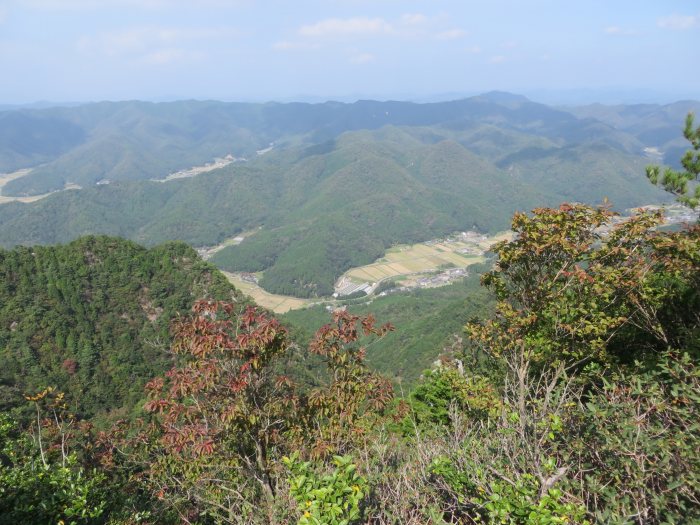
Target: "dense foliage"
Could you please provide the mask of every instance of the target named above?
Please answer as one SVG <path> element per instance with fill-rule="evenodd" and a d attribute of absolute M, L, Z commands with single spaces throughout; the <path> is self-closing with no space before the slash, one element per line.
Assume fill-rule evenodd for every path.
<path fill-rule="evenodd" d="M 105 476 L 98 473 L 88 473 L 79 465 L 75 454 L 63 455 L 54 450 L 50 453 L 40 448 L 40 443 L 34 443 L 20 428 L 16 422 L 4 415 L 0 419 L 0 457 L 4 461 L 0 467 L 0 525 L 11 525 L 22 523 L 64 523 L 73 525 L 93 523 L 103 514 L 106 504 L 101 484 Z"/>
<path fill-rule="evenodd" d="M 1 404 L 6 408 L 23 404 L 22 394 L 51 386 L 58 387 L 67 394 L 72 409 L 83 416 L 105 415 L 112 409 L 125 416 L 143 396 L 142 387 L 147 378 L 166 369 L 172 360 L 167 351 L 170 320 L 180 312 L 187 312 L 198 296 L 233 300 L 239 296 L 217 270 L 202 261 L 192 249 L 181 243 L 170 243 L 148 250 L 131 242 L 107 237 L 86 237 L 64 246 L 19 248 L 9 251 L 0 250 L 0 357 L 3 365 L 0 371 Z"/>
<path fill-rule="evenodd" d="M 332 323 L 319 331 L 310 348 L 328 367 L 328 380 L 310 391 L 298 393 L 290 377 L 279 375 L 274 365 L 290 349 L 285 329 L 273 318 L 249 306 L 241 312 L 233 303 L 197 302 L 193 317 L 179 320 L 175 328 L 174 350 L 188 357 L 186 363 L 147 383 L 149 399 L 144 408 L 153 415 L 151 422 L 134 428 L 118 427 L 108 440 L 103 459 L 111 466 L 133 472 L 131 482 L 137 482 L 158 502 L 155 507 L 161 516 L 174 514 L 182 519 L 219 523 L 276 523 L 279 513 L 293 510 L 278 507 L 285 500 L 287 470 L 283 465 L 283 456 L 299 450 L 307 457 L 322 460 L 354 450 L 382 419 L 382 413 L 392 398 L 390 383 L 364 365 L 365 348 L 358 343 L 370 337 L 382 337 L 391 327 L 376 327 L 371 317 L 360 318 L 338 311 Z M 345 488 L 307 486 L 298 477 L 310 467 L 297 463 L 294 455 L 286 462 L 297 477 L 295 490 L 309 492 L 310 506 L 301 506 L 302 512 L 321 512 L 331 501 L 323 496 L 324 490 L 341 490 Z M 349 459 L 335 460 L 345 471 L 332 478 L 336 484 L 348 478 L 362 486 L 362 481 L 349 474 Z M 356 508 L 349 516 L 357 516 Z"/>

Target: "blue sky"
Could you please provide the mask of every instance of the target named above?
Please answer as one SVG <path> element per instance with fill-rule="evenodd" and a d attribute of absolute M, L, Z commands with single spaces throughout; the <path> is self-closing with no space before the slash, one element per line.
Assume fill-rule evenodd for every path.
<path fill-rule="evenodd" d="M 362 97 L 416 99 L 453 94 L 467 94 L 499 89 L 541 97 L 602 97 L 670 99 L 684 97 L 700 98 L 700 1 L 606 0 L 560 1 L 380 0 L 0 0 L 0 104 L 25 103 L 39 100 L 64 101 L 206 98 L 229 100 L 286 100 L 307 96 L 326 98 Z"/>

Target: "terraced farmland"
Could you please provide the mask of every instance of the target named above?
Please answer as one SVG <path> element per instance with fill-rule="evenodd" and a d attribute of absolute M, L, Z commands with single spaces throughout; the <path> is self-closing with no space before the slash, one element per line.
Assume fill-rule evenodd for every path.
<path fill-rule="evenodd" d="M 511 232 L 505 232 L 489 237 L 472 233 L 460 234 L 445 239 L 412 245 L 399 245 L 388 250 L 384 257 L 371 264 L 349 270 L 336 282 L 336 289 L 364 283 L 377 283 L 390 279 L 400 281 L 402 286 L 411 288 L 418 287 L 444 285 L 466 274 L 455 269 L 463 268 L 485 261 L 484 252 L 496 242 L 511 238 Z M 312 300 L 269 293 L 254 282 L 252 274 L 234 273 L 223 271 L 223 273 L 234 286 L 253 299 L 256 303 L 277 313 L 285 313 L 291 310 L 303 308 L 319 302 L 331 304 L 336 304 L 331 298 Z M 372 293 L 375 287 L 369 287 L 368 293 Z"/>
<path fill-rule="evenodd" d="M 388 250 L 384 257 L 371 264 L 360 267 L 354 268 L 345 273 L 339 282 L 348 283 L 377 282 L 388 279 L 428 273 L 451 267 L 462 268 L 484 261 L 483 253 L 494 243 L 510 237 L 509 233 L 505 232 L 492 237 L 481 236 L 476 234 L 462 234 L 440 241 L 417 244 L 409 246 L 397 246 Z"/>

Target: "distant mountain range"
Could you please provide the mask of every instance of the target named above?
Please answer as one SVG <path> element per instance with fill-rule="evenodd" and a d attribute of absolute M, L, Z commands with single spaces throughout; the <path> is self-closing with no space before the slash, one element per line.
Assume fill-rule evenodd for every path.
<path fill-rule="evenodd" d="M 495 92 L 462 100 L 424 104 L 401 102 L 252 104 L 190 101 L 166 103 L 125 102 L 0 112 L 0 173 L 34 166 L 30 174 L 10 181 L 1 189 L 4 195 L 35 194 L 62 189 L 70 182 L 84 189 L 59 192 L 29 205 L 16 202 L 0 205 L 0 245 L 61 243 L 88 233 L 116 234 L 148 244 L 181 239 L 195 246 L 214 245 L 245 230 L 258 230 L 241 244 L 221 250 L 212 261 L 229 270 L 265 271 L 261 283 L 271 291 L 306 296 L 330 294 L 334 279 L 349 267 L 370 262 L 393 243 L 419 241 L 456 230 L 473 229 L 491 231 L 506 228 L 513 211 L 570 200 L 597 203 L 607 198 L 619 209 L 668 199 L 667 195 L 646 183 L 643 166 L 654 159 L 675 162 L 684 146 L 681 130 L 685 113 L 700 108 L 700 102 L 680 102 L 668 105 L 549 107 L 512 94 Z M 160 183 L 148 179 L 164 179 L 169 173 L 205 163 L 228 154 L 248 159 L 199 176 Z"/>

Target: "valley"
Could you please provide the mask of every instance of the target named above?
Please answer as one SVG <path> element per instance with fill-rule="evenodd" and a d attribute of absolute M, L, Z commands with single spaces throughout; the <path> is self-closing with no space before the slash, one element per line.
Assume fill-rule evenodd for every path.
<path fill-rule="evenodd" d="M 485 261 L 484 254 L 494 243 L 509 239 L 511 234 L 507 232 L 501 232 L 491 236 L 471 231 L 456 234 L 446 237 L 412 245 L 398 245 L 389 249 L 384 256 L 373 263 L 348 270 L 336 283 L 334 296 L 341 297 L 365 290 L 370 294 L 383 282 L 394 281 L 397 287 L 408 289 L 419 287 L 427 287 L 448 284 L 455 279 L 464 277 L 468 267 Z"/>
<path fill-rule="evenodd" d="M 0 0 L 0 376 L 0 525 L 656 525 L 700 523 L 700 11 L 696 2 L 351 1 Z"/>
<path fill-rule="evenodd" d="M 258 277 L 254 274 L 246 273 L 234 273 L 223 271 L 222 272 L 233 286 L 252 299 L 257 304 L 278 314 L 283 314 L 295 309 L 305 308 L 312 304 L 318 304 L 319 301 L 314 301 L 288 296 L 273 294 L 266 291 L 257 284 Z"/>
<path fill-rule="evenodd" d="M 88 233 L 122 236 L 148 246 L 171 240 L 184 240 L 226 272 L 260 274 L 260 285 L 271 294 L 315 300 L 361 285 L 386 282 L 400 276 L 409 287 L 458 277 L 456 271 L 441 276 L 424 274 L 454 264 L 458 270 L 467 254 L 422 247 L 425 254 L 389 253 L 386 261 L 379 261 L 394 246 L 409 246 L 467 229 L 491 236 L 508 228 L 512 212 L 565 202 L 601 203 L 607 198 L 618 210 L 671 199 L 660 189 L 649 185 L 643 176 L 649 150 L 665 157 L 683 139 L 676 114 L 700 107 L 692 101 L 618 111 L 613 118 L 602 112 L 555 108 L 513 94 L 493 92 L 460 100 L 432 103 L 373 101 L 319 104 L 267 104 L 184 101 L 169 103 L 122 102 L 0 113 L 0 135 L 12 136 L 20 122 L 26 131 L 20 140 L 0 142 L 0 171 L 14 173 L 18 167 L 37 166 L 29 172 L 5 181 L 0 208 L 0 246 L 65 243 Z M 69 182 L 83 187 L 80 192 L 62 191 Z M 48 138 L 59 135 L 65 140 L 53 145 Z M 256 235 L 237 239 L 253 229 Z"/>
<path fill-rule="evenodd" d="M 231 283 L 258 304 L 278 314 L 284 314 L 291 311 L 322 305 L 329 308 L 343 307 L 347 300 L 358 300 L 366 297 L 370 302 L 376 297 L 398 292 L 405 292 L 446 286 L 470 276 L 469 267 L 487 262 L 486 253 L 497 243 L 514 239 L 512 231 L 504 231 L 489 235 L 468 231 L 410 245 L 395 245 L 388 249 L 383 256 L 371 263 L 349 269 L 335 282 L 333 294 L 329 296 L 305 299 L 289 295 L 270 293 L 259 284 L 265 272 L 222 272 Z M 650 211 L 663 210 L 666 226 L 692 223 L 698 220 L 699 212 L 678 204 L 664 205 L 646 205 L 637 209 Z M 223 248 L 238 246 L 246 238 L 259 230 L 251 230 L 213 247 L 197 249 L 201 257 L 208 259 Z M 615 218 L 612 225 L 628 219 L 636 210 L 627 210 L 625 214 Z M 600 231 L 605 236 L 610 228 L 606 227 Z"/>
<path fill-rule="evenodd" d="M 1 189 L 8 183 L 12 181 L 17 180 L 28 175 L 32 172 L 32 168 L 25 168 L 15 172 L 4 174 L 0 173 L 0 204 L 12 202 L 31 203 L 47 197 L 61 190 L 57 190 L 46 193 L 26 196 L 4 196 Z M 65 183 L 63 190 L 70 190 L 81 189 L 81 187 L 74 183 Z"/>
<path fill-rule="evenodd" d="M 237 235 L 226 239 L 220 243 L 212 246 L 201 246 L 196 248 L 197 252 L 203 260 L 208 260 L 218 252 L 227 247 L 239 245 L 244 240 L 257 232 L 261 228 L 257 228 L 249 231 L 240 233 Z"/>
<path fill-rule="evenodd" d="M 367 296 L 369 301 L 373 295 L 385 295 L 389 292 L 407 291 L 448 285 L 469 275 L 468 267 L 486 262 L 485 252 L 495 243 L 512 238 L 511 232 L 500 232 L 492 236 L 483 235 L 476 232 L 461 232 L 449 236 L 411 245 L 398 245 L 391 248 L 379 259 L 373 263 L 350 269 L 336 281 L 334 295 L 312 299 L 303 299 L 291 296 L 271 293 L 262 288 L 259 283 L 264 273 L 222 272 L 233 285 L 262 306 L 280 314 L 317 305 L 335 307 L 342 306 L 345 299 Z M 239 245 L 244 235 L 223 243 L 228 246 Z"/>

